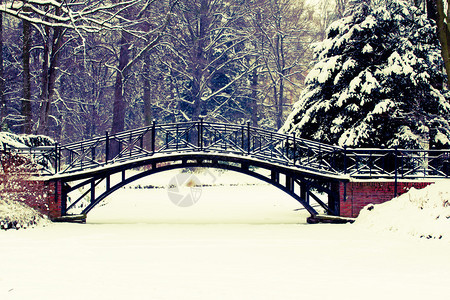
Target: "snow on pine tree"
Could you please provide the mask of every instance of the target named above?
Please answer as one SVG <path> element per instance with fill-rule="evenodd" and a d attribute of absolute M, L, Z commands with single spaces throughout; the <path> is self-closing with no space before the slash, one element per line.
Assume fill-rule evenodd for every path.
<path fill-rule="evenodd" d="M 419 9 L 404 1 L 393 0 L 370 5 L 364 2 L 348 16 L 331 24 L 327 31 L 327 39 L 314 46 L 316 64 L 306 78 L 306 87 L 280 131 L 286 133 L 295 132 L 298 136 L 323 142 L 354 147 L 389 147 L 420 148 L 429 142 L 431 147 L 448 147 L 450 135 L 449 119 L 450 105 L 445 96 L 442 85 L 445 78 L 435 26 Z"/>

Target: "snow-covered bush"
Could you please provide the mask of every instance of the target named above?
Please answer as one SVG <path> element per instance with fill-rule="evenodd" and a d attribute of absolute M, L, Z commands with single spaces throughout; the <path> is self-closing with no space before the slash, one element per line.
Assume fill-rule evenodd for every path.
<path fill-rule="evenodd" d="M 20 202 L 25 204 L 35 209 L 39 210 L 40 213 L 47 214 L 49 209 L 47 203 L 45 185 L 31 176 L 36 173 L 37 165 L 25 157 L 11 153 L 2 152 L 0 155 L 0 197 L 9 201 Z"/>
<path fill-rule="evenodd" d="M 49 137 L 41 135 L 17 135 L 12 133 L 6 132 L 0 132 L 0 143 L 9 145 L 15 147 L 29 147 L 46 146 L 50 146 L 56 143 Z"/>
<path fill-rule="evenodd" d="M 447 182 L 440 182 L 419 190 L 413 188 L 408 192 L 390 201 L 380 204 L 375 205 L 371 204 L 365 207 L 360 213 L 354 224 L 354 225 L 369 228 L 376 231 L 383 232 L 390 231 L 414 236 L 422 238 L 445 239 L 450 239 L 450 187 Z"/>
<path fill-rule="evenodd" d="M 296 132 L 297 136 L 343 146 L 390 147 L 418 148 L 430 143 L 432 147 L 450 147 L 450 128 L 449 124 L 450 106 L 443 85 L 444 80 L 443 65 L 434 22 L 429 20 L 421 10 L 402 0 L 377 1 L 376 5 L 370 5 L 363 2 L 351 15 L 335 22 L 328 27 L 327 39 L 315 45 L 315 65 L 306 78 L 306 87 L 281 130 L 285 133 Z"/>
<path fill-rule="evenodd" d="M 41 167 L 32 158 L 18 154 L 8 149 L 1 149 L 0 154 L 0 228 L 4 229 L 15 228 L 24 228 L 38 224 L 44 218 L 43 215 L 48 213 L 49 208 L 47 204 L 45 185 L 32 176 L 36 174 Z M 20 136 L 8 133 L 0 133 L 0 142 L 9 146 L 22 148 L 26 147 L 43 146 L 51 145 L 53 141 L 47 137 L 41 136 Z"/>
<path fill-rule="evenodd" d="M 9 229 L 23 229 L 40 225 L 44 225 L 49 223 L 49 220 L 43 215 L 27 205 L 21 202 L 8 199 L 7 195 L 0 198 L 0 229 L 6 230 Z"/>

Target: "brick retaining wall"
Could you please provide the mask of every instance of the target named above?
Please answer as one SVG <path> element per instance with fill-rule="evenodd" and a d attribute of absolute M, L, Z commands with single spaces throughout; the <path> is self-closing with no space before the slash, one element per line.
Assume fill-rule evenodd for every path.
<path fill-rule="evenodd" d="M 59 182 L 46 182 L 43 184 L 45 184 L 47 191 L 47 201 L 49 209 L 48 210 L 48 216 L 50 219 L 54 219 L 60 217 L 61 217 L 61 183 Z M 55 193 L 55 185 L 57 188 L 57 193 Z"/>
<path fill-rule="evenodd" d="M 61 184 L 57 183 L 58 189 L 58 197 L 55 199 L 55 183 L 53 182 L 49 183 L 42 180 L 24 179 L 17 180 L 17 178 L 13 179 L 14 183 L 12 185 L 12 181 L 10 177 L 5 175 L 0 175 L 1 186 L 2 186 L 1 192 L 4 196 L 7 195 L 11 199 L 22 202 L 27 205 L 33 208 L 52 219 L 56 218 L 61 216 Z"/>
<path fill-rule="evenodd" d="M 340 211 L 340 216 L 347 217 L 357 217 L 362 208 L 369 204 L 381 204 L 394 198 L 395 190 L 395 182 L 383 182 L 361 181 L 359 182 L 340 182 L 339 187 Z M 410 182 L 397 182 L 397 194 L 398 196 L 407 192 L 413 187 L 417 189 L 423 188 L 433 183 L 433 182 Z M 344 192 L 346 186 L 346 193 Z"/>

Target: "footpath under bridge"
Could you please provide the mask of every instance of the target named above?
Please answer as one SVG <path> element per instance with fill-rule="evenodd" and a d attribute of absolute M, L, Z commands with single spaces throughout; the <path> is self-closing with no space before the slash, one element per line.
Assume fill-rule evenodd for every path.
<path fill-rule="evenodd" d="M 397 194 L 397 180 L 424 178 L 431 180 L 448 177 L 450 173 L 449 162 L 450 150 L 359 149 L 352 149 L 329 145 L 299 138 L 294 135 L 287 135 L 250 126 L 250 122 L 244 125 L 207 122 L 200 120 L 192 122 L 165 124 L 154 123 L 150 126 L 111 135 L 107 133 L 103 136 L 69 144 L 24 149 L 12 148 L 10 150 L 30 155 L 43 165 L 41 173 L 47 175 L 46 180 L 55 183 L 55 199 L 61 200 L 61 216 L 77 213 L 86 214 L 110 194 L 129 183 L 146 176 L 171 169 L 191 167 L 210 167 L 232 170 L 252 176 L 276 186 L 293 197 L 313 216 L 318 213 L 310 203 L 315 200 L 329 215 L 340 215 L 340 186 L 356 179 L 370 179 L 389 180 L 394 183 L 395 189 L 393 196 Z M 314 192 L 326 193 L 329 197 L 326 204 Z M 71 193 L 80 189 L 85 191 L 77 197 L 73 197 Z M 87 199 L 88 204 L 79 212 L 79 204 Z M 127 176 L 127 170 L 138 169 L 140 173 L 133 172 L 133 176 Z"/>

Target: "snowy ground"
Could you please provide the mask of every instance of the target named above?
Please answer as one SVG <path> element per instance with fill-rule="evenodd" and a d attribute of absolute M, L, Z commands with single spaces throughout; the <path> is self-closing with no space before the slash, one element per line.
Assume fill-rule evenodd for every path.
<path fill-rule="evenodd" d="M 305 221 L 306 215 L 292 199 L 268 185 L 241 185 L 243 178 L 229 175 L 213 176 L 215 187 L 203 187 L 198 201 L 190 207 L 178 207 L 170 200 L 166 189 L 123 189 L 114 194 L 104 205 L 93 210 L 88 217 L 88 224 L 57 224 L 25 230 L 0 231 L 0 299 L 289 299 L 447 299 L 450 274 L 450 243 L 448 239 L 421 239 L 404 233 L 369 229 L 362 225 L 308 225 Z M 153 179 L 149 177 L 140 186 L 146 186 L 149 181 L 167 184 L 174 174 L 170 173 Z M 206 184 L 208 174 L 199 174 L 198 178 Z"/>
<path fill-rule="evenodd" d="M 49 224 L 50 222 L 46 217 L 39 213 L 35 210 L 31 208 L 27 205 L 21 202 L 9 199 L 6 197 L 0 197 L 0 230 L 15 229 L 25 229 L 30 227 L 39 226 L 44 226 Z"/>

